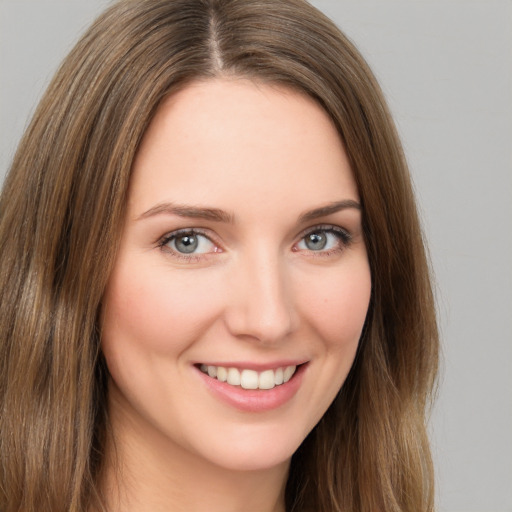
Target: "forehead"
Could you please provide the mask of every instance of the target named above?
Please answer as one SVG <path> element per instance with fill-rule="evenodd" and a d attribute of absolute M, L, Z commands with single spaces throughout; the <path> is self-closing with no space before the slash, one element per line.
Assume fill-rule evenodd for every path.
<path fill-rule="evenodd" d="M 158 201 L 174 201 L 203 204 L 224 203 L 215 206 L 230 208 L 242 196 L 244 204 L 256 204 L 260 207 L 284 197 L 292 197 L 306 209 L 310 203 L 334 201 L 347 198 L 358 199 L 358 193 L 342 142 L 331 120 L 322 108 L 308 96 L 284 87 L 257 83 L 244 79 L 216 79 L 192 84 L 165 100 L 159 108 L 143 140 L 134 164 L 131 191 L 131 204 L 136 203 L 138 208 L 150 208 Z"/>

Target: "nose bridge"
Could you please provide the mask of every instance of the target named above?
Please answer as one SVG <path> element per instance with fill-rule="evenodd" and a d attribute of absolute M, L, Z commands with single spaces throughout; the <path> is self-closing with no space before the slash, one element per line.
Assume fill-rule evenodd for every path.
<path fill-rule="evenodd" d="M 236 277 L 237 282 L 233 284 L 237 291 L 232 297 L 231 306 L 229 314 L 229 326 L 233 334 L 252 337 L 264 343 L 271 343 L 276 342 L 284 338 L 293 331 L 296 326 L 296 316 L 292 297 L 290 293 L 290 278 L 285 263 L 276 251 L 260 249 L 240 259 Z"/>

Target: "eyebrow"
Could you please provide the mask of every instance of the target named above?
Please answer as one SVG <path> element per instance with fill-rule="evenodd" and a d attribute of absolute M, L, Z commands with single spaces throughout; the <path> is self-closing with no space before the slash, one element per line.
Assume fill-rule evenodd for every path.
<path fill-rule="evenodd" d="M 183 205 L 165 202 L 157 205 L 146 211 L 135 219 L 140 220 L 162 214 L 175 215 L 181 217 L 203 219 L 217 222 L 230 223 L 234 223 L 234 217 L 232 214 L 220 209 L 205 207 L 198 207 L 190 205 Z M 299 217 L 299 223 L 307 222 L 322 217 L 330 215 L 349 208 L 361 210 L 361 206 L 356 200 L 344 200 L 335 202 L 302 213 Z"/>
<path fill-rule="evenodd" d="M 302 213 L 299 217 L 299 222 L 302 223 L 310 221 L 315 219 L 333 214 L 343 210 L 352 208 L 353 209 L 361 210 L 361 205 L 357 201 L 353 200 L 343 200 L 341 201 L 333 202 L 321 207 Z"/>
<path fill-rule="evenodd" d="M 161 203 L 151 208 L 139 216 L 136 220 L 146 219 L 147 218 L 162 214 L 173 215 L 181 217 L 202 219 L 207 220 L 228 223 L 233 223 L 233 216 L 230 214 L 220 209 L 204 207 L 198 207 L 190 205 L 182 205 L 171 203 Z"/>

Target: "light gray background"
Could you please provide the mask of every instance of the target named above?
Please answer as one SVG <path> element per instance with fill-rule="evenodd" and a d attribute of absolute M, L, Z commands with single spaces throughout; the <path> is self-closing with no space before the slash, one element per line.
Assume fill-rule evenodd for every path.
<path fill-rule="evenodd" d="M 512 113 L 512 0 L 317 0 L 313 3 L 327 13 L 358 45 L 379 78 L 398 124 L 417 190 L 436 274 L 444 356 L 440 395 L 432 420 L 432 440 L 437 469 L 439 511 L 453 512 L 512 512 Z M 14 148 L 40 95 L 56 67 L 89 22 L 110 2 L 106 0 L 0 0 L 0 180 L 6 170 Z"/>

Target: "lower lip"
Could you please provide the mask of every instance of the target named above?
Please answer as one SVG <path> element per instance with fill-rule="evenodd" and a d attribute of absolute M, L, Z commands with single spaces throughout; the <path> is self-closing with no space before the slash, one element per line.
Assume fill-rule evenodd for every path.
<path fill-rule="evenodd" d="M 268 411 L 279 408 L 291 400 L 297 392 L 301 384 L 303 375 L 307 364 L 300 365 L 290 380 L 285 383 L 268 390 L 247 390 L 239 386 L 234 386 L 218 380 L 209 376 L 198 369 L 197 370 L 206 385 L 213 394 L 222 401 L 235 408 L 242 411 L 255 413 Z"/>

